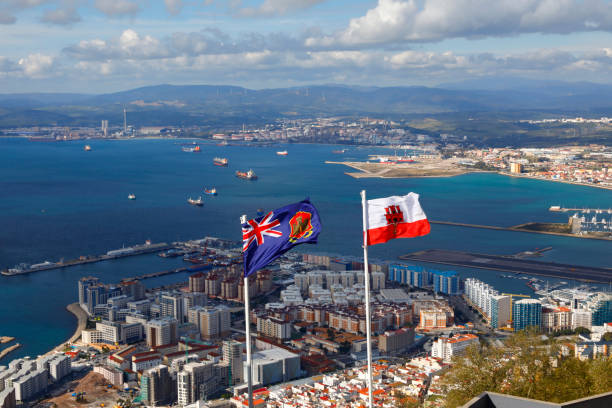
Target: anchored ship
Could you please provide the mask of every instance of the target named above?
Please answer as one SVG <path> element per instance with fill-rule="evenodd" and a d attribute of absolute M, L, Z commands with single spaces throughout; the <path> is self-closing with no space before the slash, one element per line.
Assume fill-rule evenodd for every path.
<path fill-rule="evenodd" d="M 203 201 L 201 196 L 197 198 L 199 199 L 192 199 L 191 197 L 187 200 L 189 204 L 196 206 L 203 206 Z"/>
<path fill-rule="evenodd" d="M 244 172 L 236 171 L 236 176 L 240 178 L 251 180 L 255 180 L 257 179 L 257 175 L 255 173 L 251 168 L 248 172 Z"/>
<path fill-rule="evenodd" d="M 285 150 L 283 151 L 277 151 L 276 154 L 280 156 L 287 156 L 288 154 L 289 153 Z"/>
<path fill-rule="evenodd" d="M 211 188 L 213 189 L 204 189 L 204 193 L 210 195 L 217 195 L 217 191 L 216 188 Z"/>
<path fill-rule="evenodd" d="M 195 147 L 184 147 L 181 149 L 185 152 L 200 152 L 201 150 L 199 145 L 195 145 Z"/>
<path fill-rule="evenodd" d="M 228 164 L 228 160 L 227 158 L 223 158 L 215 157 L 213 160 L 213 164 L 217 166 L 227 166 Z"/>

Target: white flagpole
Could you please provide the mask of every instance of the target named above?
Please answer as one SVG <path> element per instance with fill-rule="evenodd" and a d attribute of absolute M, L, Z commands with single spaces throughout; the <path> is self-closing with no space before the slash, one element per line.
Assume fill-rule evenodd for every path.
<path fill-rule="evenodd" d="M 369 408 L 373 408 L 372 360 L 371 335 L 371 323 L 370 300 L 370 286 L 367 244 L 367 211 L 366 190 L 361 191 L 363 218 L 363 245 L 364 253 L 365 297 L 366 319 L 367 346 L 368 382 L 368 388 Z"/>
<path fill-rule="evenodd" d="M 247 371 L 248 393 L 248 407 L 253 408 L 252 377 L 252 361 L 251 346 L 250 323 L 249 298 L 249 286 L 248 277 L 244 275 L 244 293 L 245 315 L 246 348 L 247 354 Z M 240 219 L 242 225 L 247 222 L 247 215 L 242 215 Z"/>

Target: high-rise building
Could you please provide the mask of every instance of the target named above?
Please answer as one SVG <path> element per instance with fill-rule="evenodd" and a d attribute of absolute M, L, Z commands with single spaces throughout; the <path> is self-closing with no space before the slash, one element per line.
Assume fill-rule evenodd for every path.
<path fill-rule="evenodd" d="M 595 294 L 595 295 L 588 299 L 588 304 L 589 308 L 592 312 L 592 326 L 599 326 L 603 325 L 607 323 L 612 323 L 612 294 L 599 292 Z"/>
<path fill-rule="evenodd" d="M 91 286 L 99 284 L 99 279 L 95 277 L 84 277 L 79 280 L 78 285 L 78 290 L 79 304 L 84 310 L 88 310 L 88 304 L 87 289 Z"/>
<path fill-rule="evenodd" d="M 215 369 L 213 361 L 206 361 L 202 362 L 192 362 L 185 364 L 182 371 L 177 374 L 177 397 L 179 406 L 184 406 L 195 402 L 202 399 L 206 399 L 212 395 L 217 391 L 218 378 L 215 375 Z"/>
<path fill-rule="evenodd" d="M 534 327 L 539 330 L 541 327 L 541 319 L 542 305 L 539 299 L 523 299 L 522 300 L 515 302 L 513 306 L 513 323 L 514 331 L 519 331 L 530 327 Z"/>
<path fill-rule="evenodd" d="M 145 332 L 147 344 L 149 347 L 153 347 L 177 343 L 178 341 L 178 321 L 171 317 L 164 317 L 162 318 L 148 321 L 145 327 Z"/>
<path fill-rule="evenodd" d="M 107 137 L 108 135 L 108 120 L 102 120 L 101 123 L 101 129 L 104 137 Z"/>
<path fill-rule="evenodd" d="M 507 326 L 511 322 L 512 318 L 512 300 L 510 296 L 504 296 L 498 295 L 496 296 L 491 296 L 491 313 L 490 317 L 491 327 L 496 329 L 501 328 Z"/>
<path fill-rule="evenodd" d="M 233 340 L 223 341 L 222 351 L 223 355 L 223 364 L 227 365 L 229 369 L 229 386 L 231 386 L 242 383 L 244 381 L 242 343 Z"/>
<path fill-rule="evenodd" d="M 159 365 L 159 366 L 146 370 L 141 377 L 141 393 L 142 399 L 152 406 L 162 406 L 171 405 L 176 399 L 176 382 L 171 376 L 167 366 L 163 365 Z"/>
<path fill-rule="evenodd" d="M 487 317 L 491 317 L 491 304 L 493 296 L 498 296 L 499 292 L 489 285 L 479 280 L 472 278 L 465 279 L 465 296 L 483 312 Z"/>
<path fill-rule="evenodd" d="M 459 293 L 459 277 L 456 271 L 435 271 L 431 271 L 433 281 L 434 293 L 443 293 L 449 295 L 454 295 Z"/>
<path fill-rule="evenodd" d="M 181 324 L 185 322 L 185 317 L 183 297 L 182 293 L 176 292 L 177 293 L 162 294 L 160 301 L 160 305 L 161 317 L 173 317 Z"/>
<path fill-rule="evenodd" d="M 202 339 L 214 339 L 226 336 L 231 331 L 231 315 L 229 309 L 223 306 L 213 307 L 194 306 L 188 310 L 188 322 L 194 324 L 199 329 Z"/>
<path fill-rule="evenodd" d="M 205 292 L 205 287 L 206 275 L 201 272 L 197 273 L 189 276 L 189 291 L 192 292 Z"/>
<path fill-rule="evenodd" d="M 414 265 L 400 264 L 390 264 L 388 272 L 388 280 L 416 287 L 427 287 L 429 284 L 429 273 L 422 267 Z"/>
<path fill-rule="evenodd" d="M 130 280 L 128 281 L 122 281 L 119 285 L 122 294 L 132 298 L 133 301 L 139 301 L 145 299 L 145 287 L 140 281 L 136 280 Z"/>

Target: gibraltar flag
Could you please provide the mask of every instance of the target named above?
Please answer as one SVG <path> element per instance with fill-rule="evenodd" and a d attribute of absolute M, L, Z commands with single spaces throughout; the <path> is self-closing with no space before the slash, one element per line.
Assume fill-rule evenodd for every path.
<path fill-rule="evenodd" d="M 367 200 L 367 246 L 383 243 L 396 238 L 411 238 L 425 235 L 430 232 L 430 224 L 418 201 L 419 195 L 412 192 L 404 196 L 393 196 L 377 199 Z"/>

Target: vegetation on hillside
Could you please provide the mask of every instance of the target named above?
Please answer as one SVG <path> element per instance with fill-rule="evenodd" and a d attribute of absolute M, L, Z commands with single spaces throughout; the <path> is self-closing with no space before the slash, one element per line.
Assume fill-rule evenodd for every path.
<path fill-rule="evenodd" d="M 495 347 L 484 344 L 470 346 L 464 355 L 454 359 L 452 367 L 443 379 L 443 388 L 445 397 L 445 406 L 449 408 L 461 406 L 484 391 L 496 392 L 533 399 L 559 403 L 605 392 L 612 391 L 612 359 L 601 358 L 583 361 L 571 356 L 561 356 L 559 344 L 556 340 L 540 336 L 532 332 L 519 332 L 507 339 L 503 347 Z"/>

